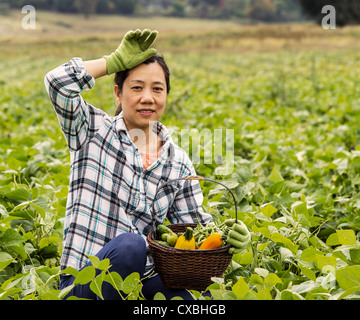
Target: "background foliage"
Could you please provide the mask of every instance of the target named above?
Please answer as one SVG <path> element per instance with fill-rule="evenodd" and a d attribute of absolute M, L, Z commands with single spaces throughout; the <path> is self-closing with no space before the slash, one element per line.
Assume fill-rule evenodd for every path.
<path fill-rule="evenodd" d="M 37 9 L 73 13 L 79 12 L 87 15 L 96 13 L 107 14 L 145 15 L 187 17 L 206 18 L 237 19 L 244 18 L 267 21 L 289 21 L 293 19 L 299 20 L 303 18 L 300 5 L 298 0 L 283 1 L 281 0 L 191 0 L 92 0 L 78 0 L 74 1 L 66 0 L 8 0 L 4 1 L 14 8 L 20 8 L 26 5 L 34 5 Z"/>
<path fill-rule="evenodd" d="M 132 19 L 98 16 L 89 24 L 82 18 L 45 12 L 38 13 L 38 28 L 33 31 L 21 31 L 13 21 L 21 21 L 21 15 L 12 11 L 9 20 L 2 20 L 14 36 L 1 35 L 0 78 L 0 299 L 59 299 L 67 292 L 58 290 L 60 256 L 62 249 L 63 222 L 68 188 L 69 154 L 55 114 L 44 89 L 43 78 L 47 71 L 76 56 L 93 59 L 113 50 L 126 30 L 144 25 L 161 31 L 157 46 L 165 56 L 172 72 L 172 89 L 162 121 L 177 136 L 181 129 L 234 129 L 234 170 L 227 176 L 220 175 L 221 166 L 216 163 L 195 165 L 199 174 L 222 181 L 235 191 L 240 217 L 251 231 L 253 241 L 243 252 L 235 255 L 226 273 L 209 287 L 215 299 L 322 299 L 358 299 L 360 288 L 359 212 L 360 208 L 359 78 L 357 71 L 360 63 L 357 26 L 327 31 L 311 24 L 246 27 L 217 21 L 177 20 Z M 94 266 L 80 273 L 70 269 L 80 283 L 91 282 L 91 286 L 101 299 L 101 284 L 105 281 L 112 283 L 126 299 L 141 299 L 141 279 L 135 273 L 125 280 L 108 272 L 108 261 L 101 262 L 92 257 Z M 203 184 L 204 206 L 216 217 L 226 219 L 234 216 L 234 204 L 225 192 L 213 185 Z M 97 81 L 95 89 L 82 94 L 89 102 L 111 114 L 115 112 L 111 77 Z M 199 150 L 201 158 L 213 146 L 202 145 Z M 198 292 L 192 292 L 196 298 L 202 298 Z M 101 271 L 95 278 L 95 268 Z M 165 298 L 159 293 L 157 299 Z"/>

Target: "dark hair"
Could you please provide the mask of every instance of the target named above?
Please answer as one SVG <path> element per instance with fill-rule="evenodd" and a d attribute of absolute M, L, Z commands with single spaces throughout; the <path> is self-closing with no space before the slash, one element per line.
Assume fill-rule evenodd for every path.
<path fill-rule="evenodd" d="M 149 64 L 157 62 L 162 68 L 165 76 L 166 85 L 167 89 L 167 94 L 169 94 L 170 90 L 170 71 L 164 59 L 160 54 L 157 54 L 153 56 L 144 61 L 143 64 Z M 130 69 L 126 69 L 126 70 L 115 73 L 114 83 L 115 82 L 121 92 L 125 81 L 129 74 Z M 122 108 L 121 104 L 117 109 L 115 115 L 116 116 L 121 113 L 122 109 Z"/>

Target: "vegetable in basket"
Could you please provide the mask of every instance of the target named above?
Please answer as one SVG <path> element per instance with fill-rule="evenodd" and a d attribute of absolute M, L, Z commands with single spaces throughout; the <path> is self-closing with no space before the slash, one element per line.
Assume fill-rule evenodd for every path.
<path fill-rule="evenodd" d="M 182 249 L 194 249 L 196 248 L 195 239 L 193 235 L 193 229 L 189 227 L 187 227 L 185 233 L 179 237 L 176 243 L 175 248 Z"/>
<path fill-rule="evenodd" d="M 161 235 L 163 234 L 172 232 L 172 230 L 165 226 L 166 225 L 161 224 L 157 226 L 157 232 Z"/>
<path fill-rule="evenodd" d="M 213 249 L 221 247 L 221 246 L 223 243 L 223 236 L 219 233 L 213 233 L 209 235 L 201 245 L 199 248 L 201 250 Z"/>

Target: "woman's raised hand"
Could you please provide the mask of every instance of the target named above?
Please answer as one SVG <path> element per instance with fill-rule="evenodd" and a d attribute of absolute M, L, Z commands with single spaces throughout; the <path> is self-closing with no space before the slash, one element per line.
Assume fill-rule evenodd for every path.
<path fill-rule="evenodd" d="M 103 57 L 107 63 L 107 74 L 112 74 L 116 72 L 121 71 L 132 68 L 140 64 L 149 58 L 157 53 L 157 50 L 153 48 L 150 48 L 154 42 L 158 34 L 157 30 L 151 31 L 150 29 L 146 29 L 142 31 L 138 29 L 134 31 L 132 30 L 126 33 L 121 42 L 118 48 L 111 54 Z"/>

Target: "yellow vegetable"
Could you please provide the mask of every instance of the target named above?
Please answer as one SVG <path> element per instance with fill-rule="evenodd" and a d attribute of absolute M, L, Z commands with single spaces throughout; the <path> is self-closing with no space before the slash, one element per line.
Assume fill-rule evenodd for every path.
<path fill-rule="evenodd" d="M 175 245 L 175 248 L 182 249 L 195 249 L 195 239 L 193 235 L 193 229 L 189 227 L 187 227 L 185 233 L 179 237 Z"/>

